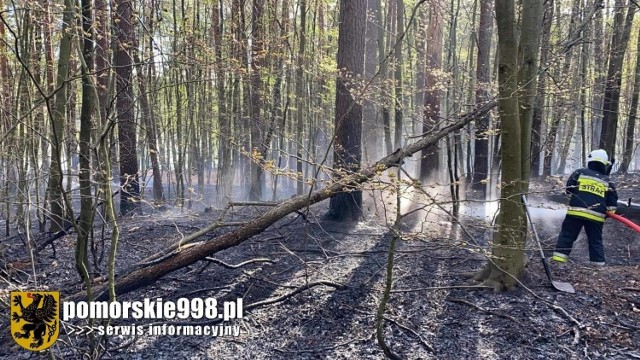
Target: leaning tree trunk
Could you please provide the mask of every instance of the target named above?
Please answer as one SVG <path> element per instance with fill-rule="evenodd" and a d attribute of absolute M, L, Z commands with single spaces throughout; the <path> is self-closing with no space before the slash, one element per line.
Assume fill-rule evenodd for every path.
<path fill-rule="evenodd" d="M 262 215 L 248 222 L 241 227 L 233 231 L 222 235 L 211 241 L 207 241 L 190 244 L 195 240 L 207 234 L 219 226 L 218 221 L 183 239 L 181 250 L 168 255 L 163 255 L 164 261 L 155 261 L 150 264 L 141 264 L 127 271 L 123 271 L 124 276 L 118 280 L 113 289 L 113 297 L 153 283 L 162 277 L 174 271 L 204 259 L 212 254 L 237 245 L 260 233 L 288 214 L 324 200 L 343 192 L 345 187 L 353 189 L 357 189 L 362 184 L 386 170 L 401 164 L 404 159 L 437 142 L 445 136 L 462 128 L 478 116 L 489 111 L 496 106 L 496 102 L 492 101 L 450 123 L 439 130 L 426 136 L 421 139 L 402 148 L 376 162 L 371 166 L 356 173 L 347 175 L 329 183 L 323 188 L 306 195 L 300 195 L 280 203 Z M 97 292 L 96 301 L 107 300 L 108 294 L 104 286 Z M 86 298 L 86 294 L 82 292 L 68 298 L 69 302 Z"/>

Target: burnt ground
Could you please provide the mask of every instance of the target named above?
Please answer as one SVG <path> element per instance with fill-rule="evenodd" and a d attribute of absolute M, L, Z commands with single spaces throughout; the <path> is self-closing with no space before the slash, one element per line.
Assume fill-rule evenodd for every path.
<path fill-rule="evenodd" d="M 555 279 L 573 283 L 577 294 L 560 293 L 550 288 L 539 258 L 533 249 L 527 252 L 529 281 L 526 286 L 506 293 L 495 293 L 489 289 L 475 287 L 465 275 L 483 268 L 486 261 L 482 254 L 491 235 L 491 226 L 477 218 L 464 218 L 462 223 L 481 246 L 476 246 L 464 237 L 461 225 L 452 225 L 447 219 L 431 216 L 406 224 L 407 238 L 398 242 L 395 261 L 393 293 L 387 307 L 384 334 L 388 345 L 403 358 L 412 359 L 627 359 L 640 358 L 640 235 L 610 220 L 605 225 L 606 252 L 609 264 L 603 270 L 589 267 L 585 235 L 576 243 L 570 264 L 552 267 Z M 145 297 L 173 300 L 182 297 L 214 297 L 221 301 L 242 297 L 246 308 L 243 319 L 231 323 L 242 327 L 239 337 L 169 336 L 112 337 L 104 359 L 191 359 L 214 358 L 259 359 L 382 359 L 383 355 L 375 339 L 375 313 L 383 292 L 390 232 L 380 219 L 348 225 L 325 221 L 320 218 L 327 204 L 320 204 L 312 208 L 306 220 L 294 213 L 241 245 L 212 256 L 231 265 L 258 258 L 272 261 L 250 263 L 235 270 L 214 263 L 197 265 L 176 271 L 155 283 L 122 296 L 120 300 L 140 300 Z M 216 219 L 217 212 L 193 213 L 164 212 L 122 220 L 118 262 L 121 270 Z M 8 290 L 31 287 L 30 266 L 20 260 L 25 258 L 24 246 L 17 238 L 2 239 L 4 271 L 11 273 L 11 279 L 0 282 L 0 309 L 3 329 L 0 333 L 0 359 L 46 358 L 46 353 L 31 353 L 18 348 L 10 337 L 8 329 Z M 73 263 L 74 235 L 57 240 L 57 258 L 52 258 L 51 247 L 43 251 L 36 266 L 39 284 L 62 293 L 62 297 L 82 291 Z M 534 220 L 548 254 L 553 247 L 563 216 L 562 206 L 549 200 L 548 184 L 534 184 L 533 189 L 542 192 L 531 196 Z M 87 344 L 85 337 L 62 334 L 53 348 L 57 358 L 80 359 Z M 263 212 L 264 208 L 246 207 L 237 209 L 227 221 L 244 221 Z M 640 188 L 631 181 L 621 179 L 620 196 L 640 198 Z M 266 300 L 281 300 L 249 309 L 250 305 Z M 115 321 L 114 325 L 132 325 L 131 321 Z"/>

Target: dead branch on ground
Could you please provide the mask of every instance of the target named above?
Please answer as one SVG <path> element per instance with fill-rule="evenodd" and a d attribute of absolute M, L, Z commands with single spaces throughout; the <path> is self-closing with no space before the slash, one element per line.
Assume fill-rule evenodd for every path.
<path fill-rule="evenodd" d="M 251 259 L 240 263 L 235 265 L 229 264 L 217 259 L 211 257 L 207 257 L 206 260 L 212 263 L 218 264 L 226 268 L 231 269 L 237 269 L 249 264 L 254 263 L 274 263 L 274 261 L 270 260 L 271 259 L 261 258 Z"/>

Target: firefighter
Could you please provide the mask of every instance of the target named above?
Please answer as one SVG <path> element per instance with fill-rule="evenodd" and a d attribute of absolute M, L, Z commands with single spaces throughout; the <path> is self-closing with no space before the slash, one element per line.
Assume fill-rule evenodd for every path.
<path fill-rule="evenodd" d="M 563 263 L 567 261 L 573 245 L 583 227 L 588 238 L 590 263 L 597 266 L 605 266 L 605 260 L 604 247 L 602 237 L 603 225 L 608 213 L 615 213 L 618 198 L 616 190 L 608 175 L 612 165 L 608 160 L 608 155 L 605 150 L 599 149 L 591 152 L 588 156 L 587 168 L 578 169 L 572 174 L 567 182 L 566 191 L 571 196 L 566 216 L 562 224 L 562 228 L 551 260 Z"/>

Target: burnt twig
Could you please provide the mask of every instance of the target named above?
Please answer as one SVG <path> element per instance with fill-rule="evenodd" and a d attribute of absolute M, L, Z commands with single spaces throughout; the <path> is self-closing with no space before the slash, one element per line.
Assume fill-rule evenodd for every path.
<path fill-rule="evenodd" d="M 270 263 L 274 263 L 275 262 L 271 260 L 266 258 L 261 258 L 251 259 L 235 265 L 229 264 L 217 259 L 211 257 L 207 257 L 206 260 L 220 265 L 226 268 L 231 269 L 237 269 L 249 264 L 253 263 L 262 262 Z"/>

